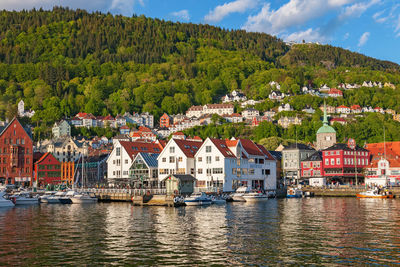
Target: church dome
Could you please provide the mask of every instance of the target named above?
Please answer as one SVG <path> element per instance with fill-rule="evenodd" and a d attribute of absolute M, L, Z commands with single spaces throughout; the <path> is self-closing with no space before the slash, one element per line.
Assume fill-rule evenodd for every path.
<path fill-rule="evenodd" d="M 323 126 L 322 126 L 318 129 L 317 134 L 328 133 L 336 133 L 335 129 L 332 127 L 324 123 Z"/>

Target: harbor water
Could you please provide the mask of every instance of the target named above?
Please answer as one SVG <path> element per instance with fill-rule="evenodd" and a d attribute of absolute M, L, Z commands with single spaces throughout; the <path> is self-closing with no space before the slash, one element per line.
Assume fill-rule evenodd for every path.
<path fill-rule="evenodd" d="M 389 266 L 400 263 L 400 199 L 312 198 L 310 199 L 271 199 L 262 203 L 229 203 L 225 205 L 214 205 L 206 207 L 137 207 L 127 203 L 104 203 L 81 205 L 46 205 L 28 206 L 0 209 L 0 266 L 10 265 L 27 266 L 47 266 L 68 265 L 72 266 L 133 265 L 171 266 L 208 265 L 293 265 L 306 264 L 335 266 L 374 265 L 382 265 Z"/>

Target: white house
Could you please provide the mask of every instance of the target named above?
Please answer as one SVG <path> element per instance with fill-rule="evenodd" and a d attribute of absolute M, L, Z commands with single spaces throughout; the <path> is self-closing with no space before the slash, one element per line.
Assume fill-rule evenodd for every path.
<path fill-rule="evenodd" d="M 230 94 L 228 94 L 223 97 L 223 103 L 233 102 L 237 102 L 246 101 L 247 99 L 247 97 L 241 92 L 235 90 Z"/>
<path fill-rule="evenodd" d="M 269 99 L 274 100 L 282 100 L 285 96 L 285 94 L 279 91 L 276 90 L 272 91 L 269 95 Z"/>
<path fill-rule="evenodd" d="M 351 113 L 351 109 L 349 107 L 342 105 L 336 108 L 337 113 L 344 114 L 349 114 Z"/>
<path fill-rule="evenodd" d="M 186 116 L 191 118 L 194 117 L 201 117 L 202 115 L 209 114 L 217 114 L 221 116 L 226 114 L 230 114 L 234 113 L 234 107 L 232 104 L 228 104 L 224 103 L 226 104 L 209 104 L 202 106 L 194 106 L 190 107 L 186 113 Z"/>
<path fill-rule="evenodd" d="M 246 109 L 242 111 L 242 115 L 245 119 L 249 119 L 250 120 L 254 118 L 255 117 L 259 116 L 260 114 L 258 110 L 251 108 L 247 108 L 249 109 Z"/>
<path fill-rule="evenodd" d="M 21 101 L 18 104 L 18 115 L 21 117 L 25 117 L 32 118 L 35 113 L 36 112 L 32 110 L 26 111 L 25 110 L 25 104 L 23 100 L 19 100 Z"/>
<path fill-rule="evenodd" d="M 285 103 L 287 104 L 283 104 L 278 107 L 278 112 L 287 111 L 293 111 L 293 109 L 290 105 L 289 103 Z"/>
<path fill-rule="evenodd" d="M 196 160 L 196 179 L 197 177 L 196 188 L 199 191 L 218 191 L 230 192 L 234 191 L 241 186 L 248 186 L 255 189 L 272 190 L 276 190 L 276 161 L 268 151 L 264 147 L 246 139 L 230 140 L 207 138 L 201 147 L 197 152 L 195 156 Z"/>
<path fill-rule="evenodd" d="M 135 141 L 137 142 L 123 141 L 115 141 L 113 144 L 113 149 L 107 161 L 107 166 L 108 170 L 107 174 L 108 178 L 108 183 L 114 185 L 118 184 L 129 185 L 133 185 L 129 175 L 129 170 L 136 155 L 140 152 L 158 154 L 163 150 L 162 146 L 156 142 L 143 142 Z"/>
<path fill-rule="evenodd" d="M 160 182 L 170 174 L 190 174 L 194 176 L 195 172 L 195 154 L 201 146 L 203 142 L 201 140 L 197 141 L 191 141 L 182 139 L 178 139 L 172 138 L 167 144 L 163 150 L 157 158 L 158 162 L 158 178 Z"/>

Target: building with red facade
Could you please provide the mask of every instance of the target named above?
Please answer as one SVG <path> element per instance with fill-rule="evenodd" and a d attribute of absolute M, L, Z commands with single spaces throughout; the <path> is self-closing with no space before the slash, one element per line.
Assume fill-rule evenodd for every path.
<path fill-rule="evenodd" d="M 31 136 L 28 132 L 20 123 L 17 118 L 14 118 L 6 127 L 0 127 L 0 183 L 13 184 L 19 184 L 25 186 L 32 186 L 33 160 L 33 142 Z"/>
<path fill-rule="evenodd" d="M 358 146 L 353 150 L 345 144 L 338 143 L 322 151 L 322 155 L 323 175 L 327 178 L 328 182 L 336 181 L 347 184 L 355 184 L 357 180 L 357 184 L 364 183 L 364 169 L 369 165 L 370 155 L 369 151 L 365 149 Z"/>
<path fill-rule="evenodd" d="M 160 128 L 164 128 L 162 127 L 168 128 L 173 124 L 172 119 L 168 114 L 164 113 L 160 118 Z"/>
<path fill-rule="evenodd" d="M 322 162 L 323 160 L 321 151 L 317 151 L 307 158 L 301 162 L 301 177 L 309 180 L 309 184 L 313 186 L 321 186 L 325 185 L 325 179 L 323 176 L 323 166 Z"/>
<path fill-rule="evenodd" d="M 37 181 L 37 185 L 39 186 L 43 186 L 49 184 L 59 184 L 62 182 L 61 175 L 61 164 L 51 153 L 47 152 L 37 161 L 36 161 L 34 165 L 35 171 L 35 181 Z"/>

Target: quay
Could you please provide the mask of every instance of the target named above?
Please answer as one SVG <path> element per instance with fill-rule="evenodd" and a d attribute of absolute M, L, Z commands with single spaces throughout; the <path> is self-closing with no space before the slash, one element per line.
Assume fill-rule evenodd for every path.
<path fill-rule="evenodd" d="M 356 197 L 356 194 L 368 190 L 364 187 L 353 188 L 349 187 L 329 188 L 302 187 L 304 188 L 301 189 L 305 191 L 313 192 L 315 197 Z M 398 199 L 400 196 L 400 187 L 392 187 L 394 188 L 389 188 L 389 192 L 390 190 Z"/>

